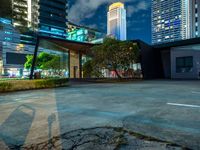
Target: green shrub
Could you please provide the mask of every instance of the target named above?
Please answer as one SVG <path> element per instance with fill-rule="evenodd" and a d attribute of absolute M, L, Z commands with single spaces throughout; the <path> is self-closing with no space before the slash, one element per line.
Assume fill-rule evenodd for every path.
<path fill-rule="evenodd" d="M 12 84 L 8 82 L 0 82 L 0 93 L 2 91 L 3 92 L 8 90 L 12 88 Z"/>
<path fill-rule="evenodd" d="M 36 80 L 34 81 L 35 83 L 36 88 L 42 88 L 53 87 L 54 86 L 53 82 L 47 79 L 45 80 Z"/>
<path fill-rule="evenodd" d="M 22 80 L 8 81 L 0 82 L 0 92 L 16 91 L 21 90 L 39 89 L 46 88 L 52 88 L 57 87 L 64 86 L 68 85 L 68 79 L 41 79 L 37 80 Z"/>

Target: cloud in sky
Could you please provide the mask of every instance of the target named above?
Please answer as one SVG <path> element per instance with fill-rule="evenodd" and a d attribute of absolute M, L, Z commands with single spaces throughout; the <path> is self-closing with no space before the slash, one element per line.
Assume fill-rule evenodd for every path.
<path fill-rule="evenodd" d="M 127 8 L 127 16 L 130 17 L 131 17 L 131 15 L 138 12 L 142 10 L 148 10 L 148 9 L 150 6 L 151 5 L 147 2 L 143 0 L 144 1 L 140 0 L 139 2 L 134 5 L 129 5 Z"/>
<path fill-rule="evenodd" d="M 69 14 L 69 20 L 77 23 L 81 23 L 86 18 L 92 18 L 96 13 L 99 7 L 105 4 L 109 4 L 120 0 L 76 0 L 74 4 L 70 7 Z M 132 15 L 132 14 L 141 10 L 145 10 L 147 9 L 149 5 L 148 4 L 145 0 L 121 0 L 121 2 L 130 3 L 132 3 L 132 5 L 130 4 L 127 8 L 127 15 L 128 17 Z M 133 4 L 134 2 L 134 6 Z"/>

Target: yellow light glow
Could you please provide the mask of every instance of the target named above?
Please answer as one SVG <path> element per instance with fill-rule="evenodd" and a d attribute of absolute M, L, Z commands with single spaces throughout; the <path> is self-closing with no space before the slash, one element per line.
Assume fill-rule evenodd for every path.
<path fill-rule="evenodd" d="M 115 2 L 117 3 L 113 3 L 113 4 L 109 6 L 109 11 L 116 8 L 124 8 L 124 4 L 120 2 Z"/>
<path fill-rule="evenodd" d="M 24 48 L 24 44 L 18 44 L 16 47 L 17 52 L 18 51 L 22 51 Z"/>

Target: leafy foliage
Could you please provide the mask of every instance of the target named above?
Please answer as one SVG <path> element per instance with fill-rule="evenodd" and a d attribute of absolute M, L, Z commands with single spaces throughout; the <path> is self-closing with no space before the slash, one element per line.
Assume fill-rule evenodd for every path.
<path fill-rule="evenodd" d="M 84 78 L 99 77 L 103 77 L 100 71 L 101 70 L 96 69 L 93 67 L 94 65 L 92 60 L 90 60 L 86 62 L 83 66 L 83 76 Z"/>
<path fill-rule="evenodd" d="M 30 69 L 32 65 L 33 57 L 33 55 L 27 55 L 26 58 L 26 63 L 24 65 L 25 70 L 26 69 Z"/>
<path fill-rule="evenodd" d="M 51 54 L 43 52 L 39 54 L 37 58 L 36 64 L 36 68 L 38 69 L 47 70 L 51 70 L 58 73 L 59 75 L 60 70 L 65 69 L 66 69 L 67 65 L 65 61 L 62 61 L 60 56 L 58 55 Z M 30 69 L 32 65 L 33 60 L 33 56 L 31 55 L 27 55 L 26 58 L 27 60 L 24 66 L 26 69 Z"/>
<path fill-rule="evenodd" d="M 93 58 L 91 63 L 93 64 L 93 70 L 99 70 L 106 69 L 110 70 L 115 71 L 118 78 L 121 78 L 120 73 L 119 75 L 118 70 L 122 70 L 127 71 L 130 67 L 131 64 L 136 63 L 138 62 L 139 58 L 139 50 L 137 45 L 132 42 L 126 41 L 121 41 L 114 39 L 110 38 L 106 38 L 103 43 L 103 44 L 96 46 L 92 48 L 92 54 Z"/>

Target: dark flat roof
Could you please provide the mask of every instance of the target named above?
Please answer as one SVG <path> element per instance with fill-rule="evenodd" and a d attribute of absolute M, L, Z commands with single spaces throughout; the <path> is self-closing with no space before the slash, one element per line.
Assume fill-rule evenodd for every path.
<path fill-rule="evenodd" d="M 155 45 L 152 45 L 154 49 L 155 48 L 160 49 L 173 47 L 184 46 L 195 44 L 200 44 L 200 38 L 191 38 L 193 39 L 189 39 L 177 41 L 166 43 L 159 44 Z"/>
<path fill-rule="evenodd" d="M 96 44 L 81 42 L 68 40 L 66 39 L 61 39 L 52 37 L 44 36 L 39 35 L 38 37 L 41 43 L 42 40 L 44 40 L 48 42 L 54 43 L 64 48 L 71 50 L 77 51 L 81 51 L 85 53 L 89 50 L 90 50 L 90 48 L 96 45 Z"/>
<path fill-rule="evenodd" d="M 83 53 L 87 53 L 90 49 L 92 47 L 100 44 L 95 44 L 83 42 L 73 41 L 65 39 L 61 39 L 52 37 L 44 36 L 39 35 L 38 38 L 41 40 L 45 40 L 49 42 L 55 43 L 64 48 L 70 49 L 76 51 L 82 51 Z M 199 38 L 195 38 L 191 39 L 177 41 L 166 43 L 159 44 L 155 45 L 149 45 L 146 43 L 140 40 L 129 40 L 131 41 L 139 44 L 145 44 L 147 46 L 151 47 L 155 49 L 164 49 L 173 47 L 184 46 L 196 44 L 200 44 L 200 36 Z"/>

